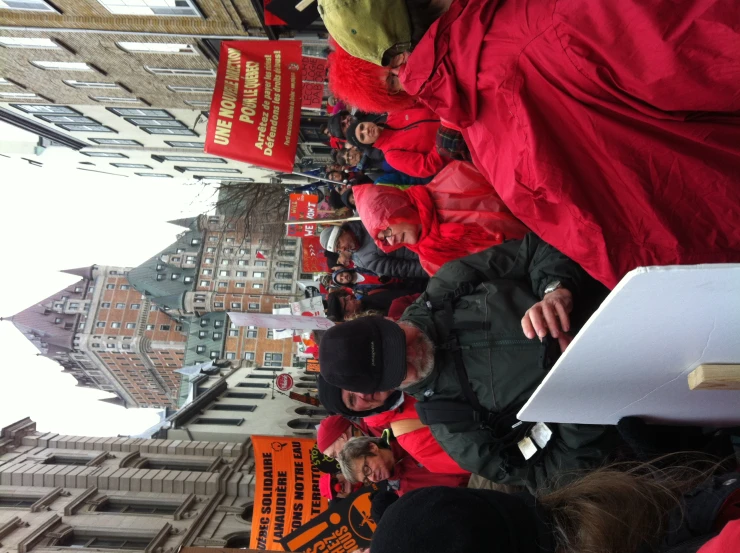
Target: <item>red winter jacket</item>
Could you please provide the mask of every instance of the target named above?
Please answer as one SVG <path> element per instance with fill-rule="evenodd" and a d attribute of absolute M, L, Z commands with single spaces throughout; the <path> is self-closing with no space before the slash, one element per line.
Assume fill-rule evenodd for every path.
<path fill-rule="evenodd" d="M 471 473 L 457 474 L 446 474 L 434 473 L 429 470 L 418 462 L 395 442 L 391 442 L 391 447 L 393 451 L 396 462 L 393 474 L 389 480 L 399 480 L 398 496 L 423 487 L 436 486 L 466 487 Z"/>
<path fill-rule="evenodd" d="M 383 151 L 385 156 L 385 161 L 398 171 L 414 177 L 425 177 L 432 176 L 439 172 L 450 160 L 439 155 L 436 149 L 436 137 L 440 124 L 439 117 L 427 108 L 420 107 L 389 114 L 384 127 L 373 146 Z"/>
<path fill-rule="evenodd" d="M 469 477 L 470 473 L 459 466 L 441 447 L 432 435 L 428 425 L 397 437 L 398 446 L 431 473 L 454 475 L 465 477 Z M 396 409 L 367 417 L 362 419 L 372 435 L 379 435 L 395 421 L 419 418 L 415 408 L 416 399 L 404 394 L 404 402 Z M 451 485 L 449 484 L 435 484 L 439 485 Z"/>
<path fill-rule="evenodd" d="M 740 117 L 740 11 L 735 0 L 621 0 L 456 0 L 419 41 L 399 77 L 404 88 L 446 121 L 461 129 L 475 164 L 514 215 L 538 235 L 611 288 L 628 272 L 640 266 L 740 262 Z"/>

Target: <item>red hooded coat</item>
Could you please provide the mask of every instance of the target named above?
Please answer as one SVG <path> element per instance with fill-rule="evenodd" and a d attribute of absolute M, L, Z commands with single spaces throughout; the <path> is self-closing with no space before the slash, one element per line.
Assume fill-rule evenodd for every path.
<path fill-rule="evenodd" d="M 413 186 L 403 190 L 387 186 L 366 186 L 355 188 L 356 207 L 364 225 L 381 250 L 389 252 L 404 246 L 418 254 L 423 268 L 432 276 L 446 262 L 483 250 L 509 239 L 522 238 L 529 230 L 512 215 L 482 175 L 470 164 L 454 160 L 446 167 L 426 186 Z M 409 222 L 422 225 L 419 241 L 413 245 L 398 244 L 390 246 L 376 238 L 380 232 L 398 222 Z"/>
<path fill-rule="evenodd" d="M 425 107 L 419 107 L 389 114 L 383 129 L 373 146 L 383 151 L 385 155 L 385 161 L 396 170 L 415 177 L 426 177 L 436 175 L 450 160 L 439 155 L 436 149 L 436 136 L 440 125 L 439 117 Z"/>
<path fill-rule="evenodd" d="M 425 426 L 397 437 L 397 443 L 407 455 L 411 456 L 415 462 L 420 464 L 428 471 L 435 474 L 454 475 L 465 478 L 469 477 L 470 473 L 459 466 L 442 448 L 432 435 L 429 427 Z M 378 436 L 382 434 L 383 430 L 390 428 L 391 422 L 419 418 L 415 408 L 416 401 L 412 396 L 404 395 L 404 401 L 398 408 L 366 417 L 362 419 L 371 434 Z M 465 485 L 458 483 L 452 484 L 447 480 L 443 480 L 437 485 Z"/>
<path fill-rule="evenodd" d="M 639 266 L 740 261 L 740 12 L 735 0 L 457 0 L 417 44 L 400 76 L 405 91 L 416 96 L 445 121 L 461 128 L 474 162 L 516 217 L 544 239 L 584 267 L 592 275 L 612 288 L 626 272 Z"/>

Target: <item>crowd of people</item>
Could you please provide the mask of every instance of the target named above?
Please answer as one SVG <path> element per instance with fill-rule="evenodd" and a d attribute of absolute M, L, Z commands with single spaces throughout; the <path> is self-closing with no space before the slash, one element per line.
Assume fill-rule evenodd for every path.
<path fill-rule="evenodd" d="M 627 272 L 641 266 L 740 262 L 740 12 L 732 0 L 587 1 L 583 0 L 366 0 L 350 4 L 319 0 L 319 10 L 332 37 L 329 64 L 330 89 L 341 103 L 325 128 L 337 161 L 326 173 L 337 185 L 329 200 L 361 219 L 322 229 L 321 238 L 331 272 L 323 277 L 328 315 L 337 325 L 319 333 L 319 399 L 332 414 L 319 427 L 318 449 L 336 461 L 322 489 L 336 501 L 364 483 L 385 481 L 398 501 L 384 500 L 370 553 L 476 551 L 564 553 L 725 552 L 740 550 L 740 485 L 732 429 L 657 426 L 629 416 L 615 426 L 521 422 L 516 415 L 603 299 Z"/>

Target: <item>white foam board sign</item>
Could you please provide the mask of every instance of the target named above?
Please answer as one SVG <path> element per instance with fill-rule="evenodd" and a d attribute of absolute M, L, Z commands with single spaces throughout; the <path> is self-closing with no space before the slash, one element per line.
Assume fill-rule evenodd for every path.
<path fill-rule="evenodd" d="M 328 329 L 335 325 L 329 318 L 320 317 L 285 315 L 260 313 L 238 312 L 228 312 L 228 315 L 234 327 L 255 326 L 259 328 L 296 329 L 296 330 L 313 329 Z"/>
<path fill-rule="evenodd" d="M 643 417 L 650 421 L 680 424 L 737 425 L 740 421 L 740 391 L 716 390 L 689 390 L 687 375 L 700 364 L 740 364 L 740 264 L 710 265 L 651 267 L 637 269 L 627 274 L 590 319 L 519 413 L 520 420 L 567 423 L 616 424 L 620 418 L 630 415 Z"/>

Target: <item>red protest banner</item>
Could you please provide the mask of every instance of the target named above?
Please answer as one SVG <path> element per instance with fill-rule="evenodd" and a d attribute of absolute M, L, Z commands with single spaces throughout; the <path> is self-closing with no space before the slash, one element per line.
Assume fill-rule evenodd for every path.
<path fill-rule="evenodd" d="M 307 273 L 314 272 L 327 272 L 329 269 L 326 258 L 324 254 L 324 250 L 320 242 L 320 237 L 317 235 L 303 237 L 301 241 L 302 245 L 302 271 Z"/>
<path fill-rule="evenodd" d="M 302 77 L 303 81 L 323 82 L 327 80 L 327 59 L 318 57 L 306 56 L 302 56 Z"/>
<path fill-rule="evenodd" d="M 316 218 L 318 209 L 318 196 L 313 194 L 291 194 L 289 198 L 289 209 L 288 220 L 299 220 L 312 219 Z M 304 224 L 288 225 L 287 231 L 287 235 L 295 237 L 314 236 L 317 232 L 316 224 Z"/>
<path fill-rule="evenodd" d="M 302 100 L 301 104 L 303 108 L 312 108 L 319 109 L 323 106 L 324 87 L 324 83 L 308 82 L 304 82 L 302 86 Z"/>
<path fill-rule="evenodd" d="M 300 99 L 302 94 L 301 67 L 301 41 L 276 41 L 227 41 L 221 43 L 220 60 L 205 139 L 205 152 L 280 171 L 292 172 L 295 160 L 300 122 Z"/>

